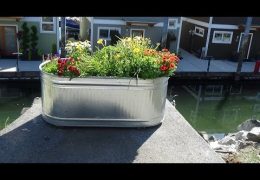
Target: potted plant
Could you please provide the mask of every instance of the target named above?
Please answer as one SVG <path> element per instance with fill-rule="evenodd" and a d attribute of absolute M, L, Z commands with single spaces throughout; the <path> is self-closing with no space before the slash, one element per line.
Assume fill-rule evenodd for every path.
<path fill-rule="evenodd" d="M 166 49 L 159 51 L 151 45 L 150 39 L 138 37 L 131 38 L 127 37 L 119 40 L 115 46 L 104 46 L 102 38 L 97 42 L 104 47 L 92 53 L 89 41 L 81 42 L 69 42 L 66 46 L 67 58 L 63 58 L 55 57 L 45 62 L 40 65 L 42 90 L 42 111 L 43 118 L 48 122 L 60 126 L 99 126 L 122 127 L 142 127 L 153 126 L 161 123 L 164 117 L 165 105 L 167 91 L 168 79 L 176 70 L 179 59 L 175 54 L 172 54 Z"/>

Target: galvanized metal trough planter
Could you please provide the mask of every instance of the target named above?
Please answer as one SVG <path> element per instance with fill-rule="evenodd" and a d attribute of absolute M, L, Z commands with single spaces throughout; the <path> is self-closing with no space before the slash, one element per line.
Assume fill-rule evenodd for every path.
<path fill-rule="evenodd" d="M 145 127 L 154 126 L 160 124 L 164 118 L 165 106 L 168 81 L 168 77 L 162 77 L 154 79 L 145 80 L 132 78 L 115 78 L 105 77 L 71 78 L 60 77 L 43 72 L 42 68 L 48 61 L 47 61 L 40 65 L 42 94 L 42 115 L 45 121 L 54 125 L 61 126 L 85 126 L 108 127 Z"/>

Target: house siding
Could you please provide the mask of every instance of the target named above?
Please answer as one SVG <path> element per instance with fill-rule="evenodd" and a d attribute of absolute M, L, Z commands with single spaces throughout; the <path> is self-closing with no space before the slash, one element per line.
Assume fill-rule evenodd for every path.
<path fill-rule="evenodd" d="M 97 19 L 112 20 L 116 20 L 131 21 L 147 22 L 162 22 L 164 17 L 96 17 L 93 19 Z"/>
<path fill-rule="evenodd" d="M 93 29 L 93 44 L 95 48 L 97 45 L 98 31 L 98 27 L 112 27 L 121 28 L 121 35 L 124 37 L 129 37 L 130 35 L 130 30 L 133 29 L 144 29 L 145 31 L 145 37 L 149 37 L 154 45 L 159 42 L 160 44 L 161 40 L 162 28 L 158 27 L 150 27 L 138 26 L 134 26 L 128 27 L 130 26 L 116 25 L 110 25 L 98 24 L 94 24 Z"/>
<path fill-rule="evenodd" d="M 260 17 L 253 17 L 252 24 L 254 25 L 258 25 L 259 27 L 260 23 Z"/>
<path fill-rule="evenodd" d="M 97 46 L 98 46 L 97 42 L 98 38 L 98 27 L 110 27 L 121 28 L 121 34 L 125 34 L 125 30 L 124 26 L 120 25 L 115 25 L 99 24 L 94 24 L 93 27 L 93 47 L 92 47 L 95 52 Z"/>
<path fill-rule="evenodd" d="M 38 49 L 42 51 L 44 53 L 51 53 L 52 44 L 57 44 L 57 32 L 55 33 L 40 33 L 40 21 L 38 22 L 32 22 L 26 21 L 28 28 L 29 28 L 34 25 L 36 26 L 38 34 L 37 34 L 39 39 L 38 40 L 38 46 L 37 44 Z M 17 22 L 15 21 L 1 20 L 0 18 L 0 25 L 3 24 L 8 26 L 9 25 L 17 25 L 18 27 L 18 31 L 22 30 L 21 27 L 24 22 L 25 21 L 21 21 Z M 55 21 L 56 23 L 56 20 Z"/>
<path fill-rule="evenodd" d="M 213 23 L 216 24 L 220 24 L 235 25 L 243 25 L 241 24 L 245 25 L 246 23 L 246 21 L 247 17 L 213 17 Z M 258 25 L 259 27 L 260 23 L 260 17 L 253 17 L 252 21 L 252 25 Z"/>
<path fill-rule="evenodd" d="M 95 51 L 97 45 L 98 27 L 114 27 L 121 28 L 121 35 L 124 37 L 129 37 L 131 29 L 144 29 L 145 31 L 145 37 L 150 38 L 153 45 L 156 46 L 156 43 L 160 43 L 162 38 L 163 28 L 163 21 L 165 17 L 94 17 L 93 32 L 93 46 Z M 177 48 L 179 33 L 179 31 L 180 17 L 168 17 L 177 19 L 177 28 L 175 29 L 169 29 L 169 31 L 171 31 L 175 34 L 176 38 L 176 41 L 171 42 L 170 47 L 170 51 L 175 52 L 176 52 Z M 128 26 L 124 23 L 122 23 L 127 21 L 146 22 L 153 22 L 157 23 L 157 26 L 149 27 L 151 26 Z M 95 20 L 111 20 L 115 24 L 103 24 L 95 23 Z M 122 21 L 117 21 L 121 23 L 121 25 L 115 23 L 117 22 L 112 20 L 120 20 Z"/>
<path fill-rule="evenodd" d="M 251 44 L 251 48 L 249 56 L 249 58 L 256 60 L 260 60 L 260 40 L 259 42 L 260 38 L 260 32 L 258 31 L 251 31 L 253 34 L 252 42 Z"/>
<path fill-rule="evenodd" d="M 209 43 L 208 52 L 208 56 L 212 56 L 216 59 L 231 59 L 233 58 L 233 54 L 237 52 L 237 50 L 239 42 L 240 35 L 241 31 L 237 30 L 223 29 L 214 29 L 214 27 L 211 31 L 211 33 Z M 233 36 L 232 39 L 231 44 L 227 44 L 213 43 L 212 42 L 214 31 L 228 31 L 233 32 Z"/>
<path fill-rule="evenodd" d="M 37 46 L 39 50 L 43 51 L 41 52 L 48 54 L 46 53 L 51 53 L 52 48 L 52 44 L 57 44 L 57 37 L 56 33 L 40 33 L 40 22 L 27 22 L 27 25 L 29 28 L 34 25 L 35 26 L 37 27 L 38 37 L 39 38 L 38 41 L 38 46 Z M 19 22 L 19 30 L 21 30 L 21 27 L 23 23 L 22 21 L 20 24 Z"/>
<path fill-rule="evenodd" d="M 246 17 L 213 17 L 212 23 L 215 24 L 225 24 L 234 25 L 245 24 L 246 20 Z"/>
<path fill-rule="evenodd" d="M 208 23 L 209 21 L 209 17 L 187 17 L 193 19 L 204 22 Z"/>
<path fill-rule="evenodd" d="M 206 46 L 206 42 L 207 36 L 208 28 L 207 28 L 197 25 L 187 22 L 183 21 L 182 26 L 181 39 L 180 44 L 180 48 L 184 49 L 185 50 L 190 52 L 199 53 L 201 51 L 202 47 L 204 47 Z M 204 29 L 204 36 L 202 37 L 194 34 L 192 37 L 189 33 L 190 30 L 194 30 L 195 28 L 195 26 L 200 27 Z M 200 54 L 196 54 L 198 55 Z"/>

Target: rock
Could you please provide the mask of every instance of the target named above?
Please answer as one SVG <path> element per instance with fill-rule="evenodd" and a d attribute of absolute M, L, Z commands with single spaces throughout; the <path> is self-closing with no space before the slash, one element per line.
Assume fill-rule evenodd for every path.
<path fill-rule="evenodd" d="M 246 121 L 239 125 L 237 129 L 240 131 L 242 130 L 249 131 L 253 128 L 256 127 L 260 127 L 260 121 L 258 120 L 252 119 L 250 119 Z"/>
<path fill-rule="evenodd" d="M 208 139 L 208 141 L 212 142 L 216 141 L 216 140 L 215 136 L 211 135 Z"/>
<path fill-rule="evenodd" d="M 249 141 L 244 141 L 238 140 L 236 146 L 237 151 L 238 151 L 245 148 L 249 146 L 255 146 L 255 142 Z"/>
<path fill-rule="evenodd" d="M 248 132 L 243 130 L 241 131 L 239 131 L 239 132 L 235 134 L 235 139 L 236 141 L 241 140 L 247 140 L 247 136 Z"/>
<path fill-rule="evenodd" d="M 226 135 L 223 139 L 219 140 L 219 144 L 226 145 L 233 145 L 234 144 L 235 146 L 236 142 L 234 138 L 234 137 L 227 136 Z"/>
<path fill-rule="evenodd" d="M 260 149 L 260 143 L 255 143 L 254 145 L 255 149 Z M 259 153 L 260 153 L 260 152 L 259 151 Z"/>
<path fill-rule="evenodd" d="M 30 107 L 25 107 L 21 110 L 20 115 L 21 115 L 25 113 Z"/>
<path fill-rule="evenodd" d="M 225 153 L 234 153 L 236 152 L 236 148 L 235 144 L 229 145 L 231 146 L 219 144 L 216 140 L 215 142 L 209 142 L 210 147 L 216 151 L 216 152 Z"/>
<path fill-rule="evenodd" d="M 249 141 L 260 142 L 260 127 L 254 127 L 249 133 L 248 131 L 247 137 Z"/>

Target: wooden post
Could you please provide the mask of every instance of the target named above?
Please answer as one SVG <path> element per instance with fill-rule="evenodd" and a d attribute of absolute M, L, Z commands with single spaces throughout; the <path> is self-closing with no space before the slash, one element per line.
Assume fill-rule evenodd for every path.
<path fill-rule="evenodd" d="M 166 48 L 166 44 L 168 29 L 168 23 L 169 17 L 164 17 L 163 24 L 164 22 L 163 29 L 162 34 L 163 32 L 162 37 L 161 48 Z"/>
<path fill-rule="evenodd" d="M 66 17 L 61 17 L 61 57 L 65 57 L 66 55 L 65 49 L 66 41 Z"/>
<path fill-rule="evenodd" d="M 252 22 L 252 17 L 247 17 L 245 29 L 244 34 L 244 36 L 242 36 L 241 41 L 241 45 L 239 49 L 239 58 L 238 62 L 237 69 L 235 77 L 235 80 L 240 80 L 240 75 L 242 67 L 242 65 L 243 61 L 246 56 L 247 52 L 246 51 L 246 45 L 249 39 L 249 33 Z"/>

